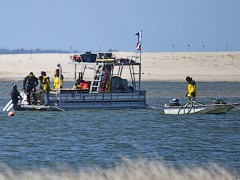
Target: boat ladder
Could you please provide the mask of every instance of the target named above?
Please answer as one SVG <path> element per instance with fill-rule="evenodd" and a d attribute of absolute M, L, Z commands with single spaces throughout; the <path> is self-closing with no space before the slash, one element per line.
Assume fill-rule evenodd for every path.
<path fill-rule="evenodd" d="M 90 93 L 98 93 L 100 89 L 102 78 L 103 77 L 105 72 L 104 69 L 104 63 L 99 63 L 95 65 L 94 72 L 93 81 L 91 82 Z"/>

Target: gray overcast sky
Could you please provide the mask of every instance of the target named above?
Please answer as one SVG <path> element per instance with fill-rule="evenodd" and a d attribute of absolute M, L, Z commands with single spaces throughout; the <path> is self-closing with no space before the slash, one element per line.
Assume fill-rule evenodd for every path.
<path fill-rule="evenodd" d="M 70 50 L 71 45 L 73 50 L 77 50 L 82 52 L 90 50 L 95 51 L 99 50 L 106 51 L 111 48 L 121 51 L 135 51 L 137 38 L 134 34 L 141 30 L 143 31 L 143 37 L 142 48 L 143 52 L 184 51 L 225 51 L 226 47 L 230 51 L 240 50 L 240 0 L 1 0 L 0 7 L 0 48 L 17 49 L 15 48 L 34 49 L 53 49 Z"/>

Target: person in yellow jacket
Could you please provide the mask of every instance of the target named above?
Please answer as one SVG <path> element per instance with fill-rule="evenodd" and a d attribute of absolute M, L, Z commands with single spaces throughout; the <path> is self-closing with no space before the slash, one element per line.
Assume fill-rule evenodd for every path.
<path fill-rule="evenodd" d="M 190 101 L 195 101 L 195 99 L 198 94 L 197 90 L 196 83 L 191 77 L 187 76 L 186 79 L 186 80 L 188 84 L 188 91 L 186 95 L 186 97 L 188 97 Z"/>
<path fill-rule="evenodd" d="M 45 101 L 44 105 L 46 106 L 49 105 L 49 101 L 50 85 L 50 80 L 48 76 L 47 77 L 46 72 L 41 72 L 42 78 L 40 79 L 41 83 L 42 91 L 41 101 L 42 101 L 44 96 L 45 96 Z"/>
<path fill-rule="evenodd" d="M 64 78 L 62 74 L 61 75 L 60 79 L 59 76 L 59 69 L 56 69 L 55 74 L 54 82 L 53 89 L 59 89 L 59 84 L 61 89 L 62 87 L 63 89 L 64 83 Z"/>

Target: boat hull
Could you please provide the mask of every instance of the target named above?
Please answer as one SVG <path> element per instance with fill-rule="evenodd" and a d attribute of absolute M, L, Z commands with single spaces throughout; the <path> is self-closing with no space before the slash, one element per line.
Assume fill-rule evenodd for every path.
<path fill-rule="evenodd" d="M 233 105 L 229 104 L 212 104 L 208 105 L 198 105 L 190 107 L 179 106 L 175 106 L 165 105 L 163 109 L 164 113 L 167 114 L 195 114 L 199 113 L 204 114 L 223 114 L 235 108 Z"/>
<path fill-rule="evenodd" d="M 147 107 L 146 100 L 146 91 L 121 92 L 103 93 L 94 93 L 84 92 L 73 90 L 61 90 L 60 94 L 56 92 L 50 93 L 50 100 L 48 106 L 40 105 L 29 105 L 26 99 L 21 100 L 19 104 L 19 109 L 24 110 L 46 110 L 50 111 L 59 110 L 88 110 L 111 109 L 144 109 Z"/>

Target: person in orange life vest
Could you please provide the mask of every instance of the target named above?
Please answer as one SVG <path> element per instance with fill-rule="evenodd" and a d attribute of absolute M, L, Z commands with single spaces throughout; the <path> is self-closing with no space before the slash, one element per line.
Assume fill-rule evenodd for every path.
<path fill-rule="evenodd" d="M 82 81 L 80 84 L 81 89 L 89 89 L 89 83 L 83 80 Z"/>
<path fill-rule="evenodd" d="M 89 83 L 81 79 L 78 79 L 76 83 L 75 84 L 75 88 L 78 89 L 89 89 L 90 87 Z"/>

